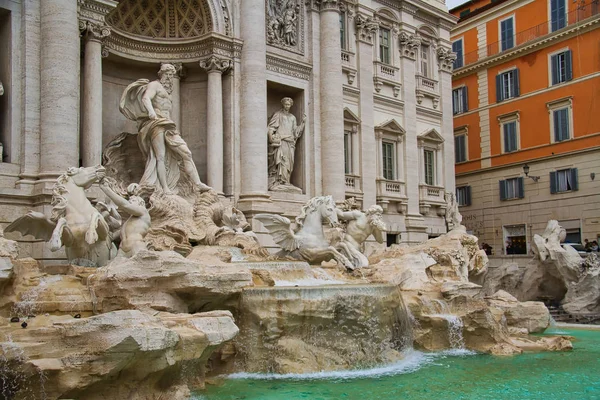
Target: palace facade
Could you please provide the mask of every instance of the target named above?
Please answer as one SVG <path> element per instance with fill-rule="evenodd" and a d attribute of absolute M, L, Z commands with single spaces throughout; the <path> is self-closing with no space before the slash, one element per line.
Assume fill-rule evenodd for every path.
<path fill-rule="evenodd" d="M 140 78 L 155 79 L 161 63 L 173 63 L 179 71 L 172 88 L 173 109 L 171 115 L 191 150 L 202 180 L 221 193 L 249 217 L 264 212 L 295 216 L 304 202 L 316 195 L 331 194 L 337 202 L 354 196 L 362 207 L 381 204 L 389 229 L 387 243 L 416 243 L 445 232 L 445 193 L 454 193 L 454 147 L 452 121 L 452 67 L 454 59 L 449 32 L 456 20 L 440 0 L 346 0 L 0 0 L 0 76 L 5 92 L 0 98 L 0 138 L 3 148 L 0 170 L 0 222 L 3 226 L 30 210 L 49 212 L 54 179 L 69 167 L 101 164 L 103 148 L 122 132 L 136 133 L 136 125 L 119 112 L 119 100 L 126 86 Z M 299 123 L 306 114 L 305 129 L 297 141 L 291 183 L 302 192 L 269 191 L 267 124 L 285 96 L 294 101 L 291 111 Z M 55 258 L 44 243 L 20 237 L 22 250 L 37 258 Z M 265 230 L 255 221 L 254 230 L 260 233 Z"/>
<path fill-rule="evenodd" d="M 600 237 L 600 119 L 597 114 L 600 109 L 600 7 L 598 1 L 532 0 L 468 1 L 450 11 L 460 20 L 452 32 L 453 49 L 458 54 L 453 75 L 454 123 L 457 195 L 464 223 L 470 231 L 492 247 L 495 254 L 528 254 L 533 234 L 542 232 L 550 219 L 556 219 L 567 232 L 566 242 L 575 244 Z"/>

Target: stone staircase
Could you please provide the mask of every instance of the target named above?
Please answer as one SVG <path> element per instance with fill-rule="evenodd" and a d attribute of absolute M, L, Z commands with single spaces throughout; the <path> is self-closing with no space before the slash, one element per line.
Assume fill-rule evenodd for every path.
<path fill-rule="evenodd" d="M 584 324 L 600 324 L 600 314 L 571 314 L 566 311 L 560 306 L 547 306 L 549 310 L 551 317 L 557 322 L 573 323 Z"/>

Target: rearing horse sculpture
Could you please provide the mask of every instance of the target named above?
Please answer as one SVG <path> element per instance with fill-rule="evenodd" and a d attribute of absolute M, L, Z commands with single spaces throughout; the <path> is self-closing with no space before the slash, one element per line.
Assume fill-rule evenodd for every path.
<path fill-rule="evenodd" d="M 282 249 L 279 255 L 285 255 L 314 264 L 334 259 L 347 268 L 353 268 L 353 264 L 341 253 L 328 243 L 323 228 L 323 219 L 333 226 L 338 223 L 335 204 L 331 196 L 321 196 L 310 199 L 302 208 L 301 213 L 296 219 L 297 231 L 292 231 L 290 219 L 282 216 L 271 214 L 259 214 L 254 217 L 261 221 L 275 241 Z"/>
<path fill-rule="evenodd" d="M 65 246 L 66 254 L 69 261 L 77 264 L 103 266 L 116 255 L 116 249 L 113 245 L 109 233 L 109 226 L 97 209 L 92 206 L 85 193 L 90 186 L 100 178 L 104 176 L 104 167 L 98 165 L 93 167 L 81 168 L 69 168 L 67 172 L 59 176 L 53 188 L 53 195 L 51 204 L 53 208 L 49 219 L 43 213 L 32 211 L 16 220 L 6 228 L 5 232 L 19 231 L 22 235 L 30 234 L 39 239 L 50 242 L 51 251 L 56 251 Z"/>

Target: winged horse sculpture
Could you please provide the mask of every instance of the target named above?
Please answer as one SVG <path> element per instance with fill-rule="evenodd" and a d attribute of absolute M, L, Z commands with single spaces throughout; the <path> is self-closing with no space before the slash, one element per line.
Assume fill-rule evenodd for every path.
<path fill-rule="evenodd" d="M 338 221 L 335 204 L 332 196 L 319 196 L 311 199 L 302 207 L 301 213 L 296 219 L 297 228 L 295 233 L 291 228 L 291 222 L 287 217 L 271 214 L 257 214 L 254 218 L 258 219 L 263 224 L 275 241 L 282 249 L 280 255 L 290 256 L 296 259 L 303 260 L 313 264 L 334 259 L 347 268 L 354 268 L 353 264 L 327 241 L 323 228 L 323 220 L 327 221 L 332 226 L 336 225 Z"/>
<path fill-rule="evenodd" d="M 110 229 L 107 223 L 100 213 L 90 202 L 87 198 L 85 190 L 104 175 L 104 167 L 98 165 L 93 167 L 79 168 L 69 168 L 67 172 L 59 176 L 53 188 L 51 218 L 46 217 L 43 213 L 32 211 L 14 221 L 6 228 L 5 232 L 17 231 L 24 235 L 32 235 L 38 239 L 50 242 L 51 251 L 56 251 L 64 246 L 68 260 L 76 264 L 100 266 L 106 265 L 110 259 L 116 255 L 116 249 L 109 234 Z"/>

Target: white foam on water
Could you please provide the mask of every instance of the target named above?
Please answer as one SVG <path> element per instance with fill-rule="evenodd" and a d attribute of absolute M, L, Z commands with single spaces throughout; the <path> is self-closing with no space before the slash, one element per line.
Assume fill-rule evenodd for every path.
<path fill-rule="evenodd" d="M 432 317 L 437 317 L 445 319 L 448 323 L 448 329 L 449 343 L 453 349 L 465 349 L 465 344 L 464 339 L 462 331 L 463 327 L 463 323 L 460 317 L 450 314 L 431 314 Z"/>
<path fill-rule="evenodd" d="M 291 281 L 287 280 L 281 280 L 275 279 L 275 286 L 282 287 L 308 286 L 338 285 L 343 285 L 348 283 L 343 281 L 333 279 L 329 280 L 313 278 L 303 278 L 301 279 Z"/>
<path fill-rule="evenodd" d="M 290 380 L 296 380 L 347 379 L 368 378 L 397 375 L 411 373 L 416 371 L 427 365 L 433 364 L 436 359 L 451 356 L 468 356 L 477 354 L 476 352 L 460 349 L 455 349 L 446 351 L 433 353 L 426 353 L 412 350 L 406 353 L 406 357 L 402 361 L 387 365 L 370 369 L 358 370 L 331 371 L 300 374 L 244 373 L 237 373 L 229 375 L 228 378 L 233 379 Z"/>

